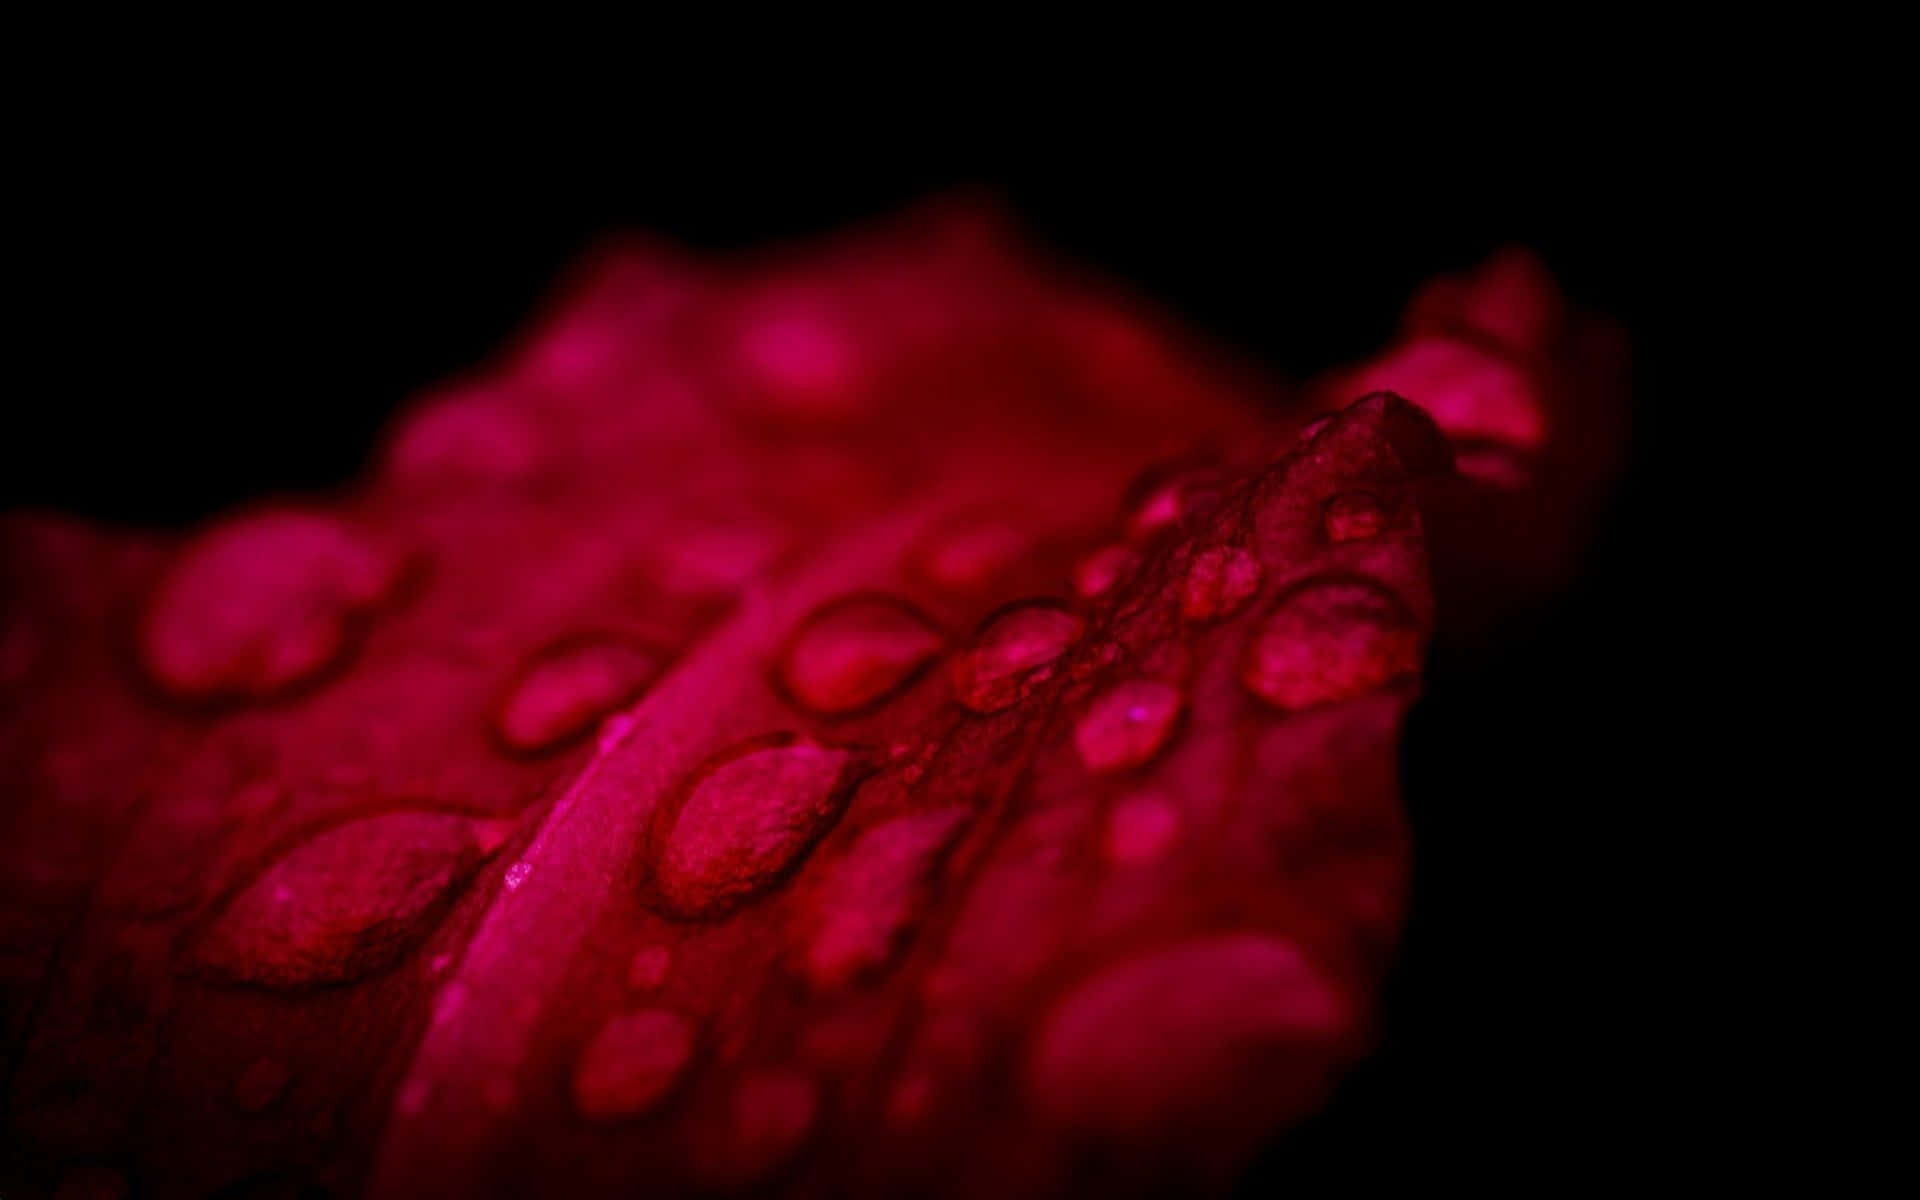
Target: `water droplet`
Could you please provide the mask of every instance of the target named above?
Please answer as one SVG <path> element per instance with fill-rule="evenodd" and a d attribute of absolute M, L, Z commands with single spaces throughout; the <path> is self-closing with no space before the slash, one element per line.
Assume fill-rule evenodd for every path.
<path fill-rule="evenodd" d="M 1083 598 L 1091 600 L 1105 594 L 1137 563 L 1137 555 L 1129 548 L 1119 544 L 1097 550 L 1084 559 L 1075 567 L 1073 580 L 1076 592 Z"/>
<path fill-rule="evenodd" d="M 1176 839 L 1179 829 L 1178 812 L 1160 796 L 1149 793 L 1125 797 L 1110 810 L 1106 831 L 1105 850 L 1109 861 L 1124 866 L 1144 864 L 1161 858 Z"/>
<path fill-rule="evenodd" d="M 949 808 L 895 818 L 862 833 L 832 871 L 823 894 L 821 919 L 808 947 L 805 966 L 808 978 L 815 988 L 826 992 L 843 986 L 861 974 L 888 963 L 923 901 L 926 879 L 969 816 L 965 809 Z"/>
<path fill-rule="evenodd" d="M 233 1092 L 235 1102 L 243 1112 L 255 1113 L 263 1110 L 279 1099 L 291 1082 L 291 1073 L 284 1064 L 270 1058 L 260 1058 L 251 1063 L 235 1082 Z"/>
<path fill-rule="evenodd" d="M 837 816 L 842 799 L 839 783 L 851 756 L 845 751 L 784 737 L 773 740 L 758 739 L 717 756 L 702 769 L 659 846 L 652 881 L 659 902 L 672 915 L 690 919 L 722 914 L 769 888 L 806 852 Z"/>
<path fill-rule="evenodd" d="M 970 649 L 953 659 L 952 674 L 957 699 L 970 710 L 983 714 L 999 712 L 1020 702 L 1051 675 L 1053 664 L 1084 632 L 1084 622 L 1063 607 L 1050 601 L 1029 601 L 1004 610 L 987 622 Z"/>
<path fill-rule="evenodd" d="M 1312 420 L 1303 428 L 1300 434 L 1300 442 L 1303 446 L 1311 442 L 1334 421 L 1337 414 L 1333 413 L 1323 413 Z"/>
<path fill-rule="evenodd" d="M 1174 464 L 1152 468 L 1131 487 L 1126 532 L 1129 540 L 1137 543 L 1149 539 L 1159 532 L 1191 518 L 1203 515 L 1217 505 L 1223 494 L 1223 481 L 1218 471 L 1206 467 Z"/>
<path fill-rule="evenodd" d="M 505 396 L 482 391 L 452 395 L 408 414 L 387 455 L 388 470 L 400 479 L 416 482 L 515 482 L 531 476 L 539 465 L 539 440 L 533 425 Z"/>
<path fill-rule="evenodd" d="M 772 566 L 782 547 L 776 533 L 767 529 L 716 524 L 678 531 L 667 544 L 661 566 L 660 585 L 681 596 L 701 597 L 735 594 Z"/>
<path fill-rule="evenodd" d="M 1423 407 L 1452 440 L 1491 440 L 1529 452 L 1541 447 L 1547 432 L 1547 415 L 1536 384 L 1527 371 L 1504 357 L 1448 335 L 1418 335 L 1397 347 L 1361 373 L 1352 387 L 1356 393 L 1391 391 Z"/>
<path fill-rule="evenodd" d="M 664 945 L 642 946 L 634 955 L 629 965 L 628 983 L 631 988 L 641 991 L 652 991 L 662 986 L 670 973 L 672 962 L 672 952 Z"/>
<path fill-rule="evenodd" d="M 829 298 L 796 293 L 774 294 L 755 307 L 738 329 L 737 360 L 745 369 L 759 407 L 769 415 L 790 419 L 836 421 L 857 415 L 861 406 L 860 387 L 865 368 L 859 350 Z"/>
<path fill-rule="evenodd" d="M 665 1009 L 648 1009 L 615 1016 L 604 1023 L 583 1051 L 575 1067 L 571 1088 L 577 1112 L 590 1121 L 612 1121 L 641 1115 L 661 1103 L 675 1087 L 693 1057 L 695 1028 L 684 1016 Z"/>
<path fill-rule="evenodd" d="M 989 518 L 972 518 L 938 530 L 919 548 L 915 558 L 919 572 L 929 580 L 941 586 L 954 589 L 984 587 L 1030 550 L 1029 538 L 1017 527 L 1008 521 Z"/>
<path fill-rule="evenodd" d="M 1327 541 L 1334 544 L 1371 538 L 1378 535 L 1385 526 L 1385 515 L 1377 499 L 1367 492 L 1348 492 L 1333 497 L 1326 502 L 1323 515 L 1323 527 Z"/>
<path fill-rule="evenodd" d="M 819 1106 L 818 1089 L 810 1078 L 792 1070 L 767 1070 L 746 1076 L 735 1091 L 729 1108 L 724 1157 L 707 1165 L 708 1182 L 731 1187 L 746 1187 L 763 1180 L 787 1162 L 801 1148 L 813 1129 Z"/>
<path fill-rule="evenodd" d="M 1396 597 L 1374 582 L 1358 579 L 1332 579 L 1304 583 L 1281 597 L 1259 627 L 1241 663 L 1241 681 L 1253 694 L 1284 710 L 1299 710 L 1353 698 L 1417 673 L 1421 660 L 1421 636 L 1413 617 Z"/>
<path fill-rule="evenodd" d="M 355 620 L 378 604 L 397 582 L 399 564 L 336 519 L 319 513 L 283 511 L 236 519 L 203 534 L 184 550 L 152 597 L 140 629 L 141 660 L 156 684 L 187 699 L 256 698 L 279 692 L 316 675 L 345 651 Z"/>
<path fill-rule="evenodd" d="M 1241 607 L 1256 593 L 1262 581 L 1262 569 L 1257 559 L 1246 550 L 1230 546 L 1215 546 L 1201 550 L 1194 555 L 1183 581 L 1181 599 L 1183 614 L 1190 620 L 1200 621 L 1216 619 L 1231 615 Z"/>
<path fill-rule="evenodd" d="M 392 964 L 422 936 L 439 915 L 455 886 L 485 857 L 471 819 L 439 813 L 393 812 L 348 823 L 321 833 L 274 863 L 234 897 L 198 942 L 194 954 L 199 970 L 222 981 L 290 988 L 351 981 Z"/>
<path fill-rule="evenodd" d="M 512 864 L 505 873 L 504 884 L 508 891 L 515 891 L 523 884 L 530 874 L 532 869 L 531 864 L 525 861 L 519 861 Z"/>
<path fill-rule="evenodd" d="M 904 602 L 881 596 L 859 595 L 829 603 L 807 618 L 789 641 L 781 662 L 781 681 L 791 696 L 810 710 L 831 716 L 852 713 L 875 703 L 902 688 L 937 654 L 941 638 L 929 621 Z"/>
<path fill-rule="evenodd" d="M 1076 725 L 1073 740 L 1083 762 L 1094 771 L 1120 770 L 1139 766 L 1154 758 L 1165 744 L 1183 707 L 1183 695 L 1178 687 L 1154 680 L 1132 680 L 1116 685 L 1096 697 Z"/>
<path fill-rule="evenodd" d="M 494 729 L 502 741 L 515 751 L 538 752 L 551 749 L 589 732 L 608 712 L 632 702 L 659 674 L 666 659 L 665 653 L 644 645 L 605 634 L 571 638 L 544 648 L 516 675 L 497 710 Z"/>
<path fill-rule="evenodd" d="M 1330 1046 L 1347 1024 L 1343 1003 L 1325 977 L 1290 944 L 1258 932 L 1214 935 L 1147 953 L 1105 969 L 1069 992 L 1044 1021 L 1025 1075 L 1029 1097 L 1050 1119 L 1076 1129 L 1111 1136 L 1138 1135 L 1201 1116 L 1273 1074 L 1270 1055 L 1277 1050 Z"/>

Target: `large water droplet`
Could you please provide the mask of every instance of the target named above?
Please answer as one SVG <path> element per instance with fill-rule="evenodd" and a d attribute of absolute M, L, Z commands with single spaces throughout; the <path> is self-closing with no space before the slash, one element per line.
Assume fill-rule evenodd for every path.
<path fill-rule="evenodd" d="M 1327 541 L 1336 544 L 1351 541 L 1368 539 L 1378 535 L 1385 525 L 1385 515 L 1378 500 L 1371 494 L 1364 492 L 1347 492 L 1333 497 L 1326 502 L 1323 514 L 1323 528 Z"/>
<path fill-rule="evenodd" d="M 1421 637 L 1414 619 L 1399 599 L 1374 582 L 1358 579 L 1335 579 L 1306 582 L 1281 597 L 1260 625 L 1241 663 L 1241 682 L 1257 696 L 1284 710 L 1300 710 L 1356 697 L 1417 673 L 1421 659 Z"/>
<path fill-rule="evenodd" d="M 659 674 L 667 656 L 660 650 L 612 635 L 592 635 L 567 639 L 543 649 L 517 674 L 496 712 L 495 731 L 506 746 L 521 752 L 538 752 L 554 748 L 588 732 L 606 714 L 633 701 Z"/>
<path fill-rule="evenodd" d="M 696 1035 L 692 1023 L 678 1013 L 662 1009 L 650 1009 L 617 1015 L 603 1024 L 577 1060 L 572 1082 L 573 1100 L 580 1115 L 592 1121 L 610 1121 L 638 1116 L 654 1108 L 670 1094 L 692 1059 Z"/>
<path fill-rule="evenodd" d="M 454 887 L 484 856 L 484 825 L 469 818 L 437 813 L 393 812 L 348 823 L 320 834 L 276 862 L 236 895 L 197 943 L 194 959 L 201 972 L 224 981 L 288 988 L 347 982 L 388 966 L 414 945 L 438 916 Z"/>
<path fill-rule="evenodd" d="M 690 919 L 718 915 L 750 899 L 775 883 L 813 844 L 838 815 L 842 801 L 840 782 L 851 755 L 844 751 L 784 737 L 774 741 L 759 739 L 718 756 L 696 774 L 696 780 L 658 847 L 652 883 L 661 906 L 672 915 Z"/>
<path fill-rule="evenodd" d="M 1139 1135 L 1206 1114 L 1254 1081 L 1275 1078 L 1276 1055 L 1331 1043 L 1347 1023 L 1341 1000 L 1322 974 L 1289 943 L 1261 933 L 1229 933 L 1147 953 L 1104 970 L 1069 993 L 1043 1023 L 1025 1078 L 1030 1098 L 1050 1119 L 1083 1131 L 1113 1136 Z"/>
<path fill-rule="evenodd" d="M 1190 620 L 1201 621 L 1218 619 L 1233 614 L 1258 591 L 1262 578 L 1262 570 L 1258 561 L 1251 553 L 1234 546 L 1215 546 L 1203 549 L 1194 555 L 1182 584 L 1181 602 L 1183 615 Z"/>
<path fill-rule="evenodd" d="M 890 960 L 902 935 L 917 915 L 927 877 L 968 817 L 965 809 L 950 808 L 896 818 L 864 832 L 835 867 L 824 889 L 821 920 L 806 952 L 806 972 L 811 983 L 822 991 L 835 989 Z"/>
<path fill-rule="evenodd" d="M 1097 550 L 1078 563 L 1074 570 L 1074 585 L 1076 593 L 1086 599 L 1094 599 L 1108 592 L 1137 562 L 1137 555 L 1127 546 L 1114 545 Z"/>
<path fill-rule="evenodd" d="M 852 596 L 826 605 L 807 618 L 789 641 L 781 660 L 781 681 L 790 694 L 809 710 L 828 715 L 852 713 L 875 703 L 903 687 L 936 655 L 941 638 L 928 620 L 905 603 L 885 596 Z"/>
<path fill-rule="evenodd" d="M 140 631 L 141 661 L 158 685 L 183 698 L 260 697 L 281 691 L 318 673 L 345 650 L 354 620 L 387 596 L 398 576 L 399 563 L 334 518 L 313 512 L 281 511 L 237 519 L 205 533 L 184 550 L 150 600 Z"/>
<path fill-rule="evenodd" d="M 970 710 L 983 714 L 999 712 L 1020 702 L 1051 675 L 1053 663 L 1083 634 L 1084 622 L 1063 607 L 1050 601 L 1031 601 L 1003 610 L 987 622 L 970 649 L 953 659 L 952 674 L 957 699 Z"/>
<path fill-rule="evenodd" d="M 1074 743 L 1084 764 L 1096 771 L 1119 770 L 1139 766 L 1154 758 L 1165 744 L 1183 707 L 1183 695 L 1178 687 L 1154 680 L 1131 680 L 1117 685 L 1095 697 L 1075 727 Z"/>

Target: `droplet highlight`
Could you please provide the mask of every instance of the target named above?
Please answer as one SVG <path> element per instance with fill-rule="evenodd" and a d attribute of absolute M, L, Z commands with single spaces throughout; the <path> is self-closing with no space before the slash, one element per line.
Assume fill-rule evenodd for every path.
<path fill-rule="evenodd" d="M 1083 763 L 1093 771 L 1123 770 L 1143 765 L 1158 755 L 1171 734 L 1184 704 L 1182 690 L 1170 684 L 1151 680 L 1132 680 L 1117 685 L 1096 696 L 1075 726 L 1073 741 Z"/>
<path fill-rule="evenodd" d="M 1355 698 L 1416 674 L 1421 663 L 1421 635 L 1415 620 L 1398 598 L 1374 582 L 1357 579 L 1309 581 L 1280 597 L 1253 636 L 1241 664 L 1240 677 L 1246 689 L 1273 706 L 1290 712 Z"/>
<path fill-rule="evenodd" d="M 1084 622 L 1065 608 L 1050 601 L 1034 601 L 1008 608 L 989 620 L 968 650 L 953 659 L 952 678 L 958 702 L 975 713 L 988 714 L 1006 710 L 1024 699 L 1051 676 L 1054 662 L 1084 633 Z"/>
<path fill-rule="evenodd" d="M 1114 545 L 1097 550 L 1080 561 L 1074 568 L 1073 582 L 1076 593 L 1084 599 L 1093 600 L 1105 594 L 1139 561 L 1137 555 L 1128 546 Z"/>
<path fill-rule="evenodd" d="M 854 596 L 830 603 L 806 618 L 790 639 L 781 657 L 780 680 L 787 692 L 806 709 L 831 717 L 865 709 L 904 688 L 937 655 L 942 639 L 929 620 L 903 601 L 881 596 Z"/>
<path fill-rule="evenodd" d="M 656 900 L 669 915 L 690 919 L 719 915 L 766 891 L 807 852 L 838 815 L 843 799 L 839 785 L 851 757 L 846 751 L 784 737 L 773 741 L 755 740 L 746 749 L 725 752 L 700 770 L 659 845 L 651 878 Z"/>

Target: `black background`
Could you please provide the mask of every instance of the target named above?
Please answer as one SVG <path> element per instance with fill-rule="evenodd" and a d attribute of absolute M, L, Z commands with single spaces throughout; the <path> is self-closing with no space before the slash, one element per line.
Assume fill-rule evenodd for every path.
<path fill-rule="evenodd" d="M 1248 1182 L 1248 1194 L 1297 1194 L 1302 1182 L 1549 1183 L 1612 1173 L 1649 1141 L 1651 1117 L 1604 1101 L 1625 1087 L 1643 981 L 1630 968 L 1632 870 L 1621 865 L 1641 826 L 1624 796 L 1640 776 L 1641 737 L 1629 699 L 1641 690 L 1649 471 L 1662 450 L 1660 299 L 1671 283 L 1652 251 L 1677 235 L 1661 171 L 1599 125 L 1517 137 L 1467 123 L 1311 158 L 1254 129 L 1198 144 L 1182 137 L 1031 137 L 1016 150 L 994 137 L 875 134 L 826 145 L 817 129 L 779 129 L 754 141 L 662 148 L 641 135 L 576 151 L 532 138 L 397 136 L 374 152 L 356 135 L 203 139 L 164 123 L 52 153 L 20 183 L 36 214 L 18 226 L 15 293 L 28 315 L 7 405 L 3 501 L 143 525 L 181 525 L 261 492 L 332 487 L 354 474 L 384 418 L 416 389 L 480 358 L 521 323 L 557 270 L 599 232 L 638 227 L 698 246 L 735 246 L 819 232 L 961 188 L 999 195 L 1037 237 L 1171 305 L 1218 338 L 1297 376 L 1379 345 L 1412 286 L 1515 240 L 1540 250 L 1576 300 L 1620 316 L 1637 339 L 1637 393 L 1630 469 L 1580 576 L 1537 622 L 1516 628 L 1497 654 L 1438 661 L 1405 745 L 1407 788 L 1419 846 L 1414 915 L 1379 1051 L 1323 1114 L 1277 1144 Z"/>

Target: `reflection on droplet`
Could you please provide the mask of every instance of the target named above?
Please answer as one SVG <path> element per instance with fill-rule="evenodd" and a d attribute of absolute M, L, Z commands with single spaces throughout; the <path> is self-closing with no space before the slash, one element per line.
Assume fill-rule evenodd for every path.
<path fill-rule="evenodd" d="M 1182 583 L 1181 601 L 1183 614 L 1187 619 L 1197 621 L 1213 620 L 1231 615 L 1239 609 L 1258 591 L 1262 578 L 1262 571 L 1258 560 L 1249 552 L 1234 546 L 1216 546 L 1203 549 L 1194 555 Z"/>
<path fill-rule="evenodd" d="M 1221 499 L 1223 482 L 1217 470 L 1190 466 L 1161 466 L 1148 471 L 1130 490 L 1133 497 L 1126 523 L 1127 538 L 1136 543 L 1149 539 L 1162 530 L 1211 511 Z"/>
<path fill-rule="evenodd" d="M 383 600 L 397 580 L 400 563 L 333 517 L 316 512 L 278 511 L 235 519 L 200 536 L 185 549 L 150 600 L 140 631 L 141 660 L 156 684 L 187 699 L 256 698 L 278 693 L 317 674 L 345 651 L 354 621 Z"/>
<path fill-rule="evenodd" d="M 516 675 L 494 717 L 496 733 L 507 746 L 522 753 L 549 750 L 588 732 L 606 714 L 631 702 L 657 677 L 666 660 L 665 654 L 651 647 L 610 635 L 591 635 L 567 639 L 544 648 Z"/>
<path fill-rule="evenodd" d="M 775 883 L 805 853 L 838 815 L 840 778 L 851 757 L 844 751 L 782 736 L 775 739 L 757 739 L 716 756 L 696 774 L 696 780 L 657 849 L 652 884 L 660 904 L 669 915 L 692 919 L 717 915 L 751 899 Z"/>
<path fill-rule="evenodd" d="M 1137 555 L 1127 546 L 1113 545 L 1095 551 L 1077 564 L 1074 571 L 1074 586 L 1077 594 L 1086 599 L 1094 599 L 1108 592 L 1137 562 Z"/>
<path fill-rule="evenodd" d="M 902 688 L 937 654 L 941 638 L 928 620 L 903 601 L 876 595 L 859 595 L 832 602 L 811 614 L 790 639 L 781 660 L 781 681 L 789 693 L 806 708 L 828 716 L 856 712 Z"/>
<path fill-rule="evenodd" d="M 1092 770 L 1100 771 L 1125 769 L 1141 765 L 1155 757 L 1166 743 L 1183 706 L 1183 695 L 1178 687 L 1154 680 L 1132 680 L 1116 685 L 1096 697 L 1076 725 L 1073 740 L 1083 762 Z"/>
<path fill-rule="evenodd" d="M 1367 492 L 1347 492 L 1333 497 L 1327 501 L 1323 514 L 1323 527 L 1327 541 L 1334 544 L 1371 538 L 1378 535 L 1385 525 L 1385 515 L 1377 499 Z"/>
<path fill-rule="evenodd" d="M 1025 699 L 1040 684 L 1050 677 L 1053 664 L 1082 634 L 1085 624 L 1065 608 L 1050 601 L 1032 601 L 1005 610 L 988 622 L 971 647 L 952 661 L 952 676 L 957 699 L 967 708 L 982 715 L 1002 711 Z"/>
<path fill-rule="evenodd" d="M 1355 578 L 1309 581 L 1283 595 L 1263 620 L 1242 661 L 1240 679 L 1252 693 L 1280 709 L 1299 710 L 1353 698 L 1414 675 L 1421 664 L 1421 636 L 1415 620 L 1399 599 L 1375 582 Z"/>
<path fill-rule="evenodd" d="M 511 865 L 506 872 L 504 878 L 504 885 L 508 891 L 513 891 L 518 889 L 530 875 L 532 868 L 531 863 L 524 861 L 518 861 Z"/>
<path fill-rule="evenodd" d="M 666 1009 L 649 1009 L 617 1015 L 604 1023 L 583 1051 L 573 1073 L 572 1092 L 577 1112 L 591 1121 L 608 1121 L 638 1116 L 654 1108 L 674 1089 L 692 1058 L 695 1044 L 695 1028 L 684 1016 Z"/>

